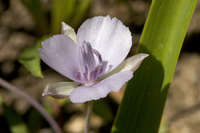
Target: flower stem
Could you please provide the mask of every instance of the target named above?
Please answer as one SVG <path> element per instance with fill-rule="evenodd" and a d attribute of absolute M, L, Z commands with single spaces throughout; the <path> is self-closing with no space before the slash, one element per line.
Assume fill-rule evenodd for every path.
<path fill-rule="evenodd" d="M 54 131 L 56 133 L 62 133 L 61 129 L 60 128 L 56 122 L 46 111 L 37 101 L 30 96 L 25 93 L 20 89 L 10 84 L 6 81 L 1 78 L 0 79 L 0 86 L 1 86 L 10 91 L 18 95 L 23 98 L 28 102 L 36 109 L 38 110 L 47 121 Z"/>
<path fill-rule="evenodd" d="M 87 110 L 85 120 L 85 124 L 84 133 L 88 133 L 89 129 L 89 122 L 92 110 L 92 102 L 91 101 L 87 103 Z"/>

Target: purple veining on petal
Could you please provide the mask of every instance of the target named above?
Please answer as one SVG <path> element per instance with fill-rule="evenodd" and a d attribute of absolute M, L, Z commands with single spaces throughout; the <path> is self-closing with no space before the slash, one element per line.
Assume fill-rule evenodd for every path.
<path fill-rule="evenodd" d="M 79 81 L 81 81 L 81 74 L 82 73 L 78 72 L 76 73 L 75 74 L 75 78 Z"/>
<path fill-rule="evenodd" d="M 100 76 L 101 76 L 102 73 L 103 75 L 103 71 L 105 67 L 102 65 L 98 65 L 90 74 L 90 78 L 91 80 L 95 80 Z"/>
<path fill-rule="evenodd" d="M 108 77 L 103 80 L 90 84 L 85 85 L 87 86 L 80 86 L 76 88 L 73 90 L 72 91 L 69 96 L 70 100 L 74 103 L 81 103 L 86 102 L 92 100 L 96 100 L 102 98 L 106 96 L 112 91 L 118 92 L 121 87 L 122 87 L 124 83 L 130 80 L 133 76 L 133 72 L 129 71 L 126 71 L 122 72 L 116 73 Z"/>
<path fill-rule="evenodd" d="M 96 56 L 98 60 L 99 64 L 100 63 L 102 62 L 102 58 L 100 54 L 97 50 L 93 49 L 92 50 L 92 51 Z"/>
<path fill-rule="evenodd" d="M 96 50 L 92 48 L 89 42 L 84 41 L 83 44 L 81 44 L 79 48 L 80 48 L 80 54 L 79 52 L 80 60 L 80 72 L 77 72 L 75 75 L 75 77 L 83 83 L 87 83 L 91 81 L 95 81 L 107 71 L 105 70 L 110 68 L 110 64 L 109 66 L 107 65 L 108 63 L 107 61 L 103 61 L 100 53 Z"/>

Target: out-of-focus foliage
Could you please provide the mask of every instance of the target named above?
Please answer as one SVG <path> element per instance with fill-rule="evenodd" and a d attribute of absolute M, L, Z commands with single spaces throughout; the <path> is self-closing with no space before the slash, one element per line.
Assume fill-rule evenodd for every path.
<path fill-rule="evenodd" d="M 46 14 L 44 7 L 41 2 L 41 0 L 21 0 L 23 3 L 27 8 L 31 14 L 34 19 L 36 24 L 36 28 L 37 28 L 36 30 L 40 36 L 42 34 L 48 33 L 48 22 Z"/>
<path fill-rule="evenodd" d="M 93 102 L 94 104 L 93 105 L 93 109 L 94 113 L 95 113 L 105 120 L 106 121 L 108 122 L 112 120 L 113 119 L 113 115 L 110 107 L 106 101 L 105 100 L 101 100 L 101 99 Z"/>
<path fill-rule="evenodd" d="M 20 115 L 11 108 L 9 106 L 5 105 L 3 105 L 3 113 L 9 125 L 11 132 L 12 133 L 29 133 L 28 130 L 27 126 L 26 125 L 23 120 L 22 120 Z"/>
<path fill-rule="evenodd" d="M 76 5 L 76 0 L 52 0 L 52 16 L 51 20 L 52 20 L 51 24 L 52 28 L 51 26 L 52 33 L 59 33 L 60 31 L 61 26 L 61 22 L 64 21 L 69 23 Z"/>
<path fill-rule="evenodd" d="M 40 63 L 40 59 L 39 50 L 38 50 L 41 44 L 40 45 L 40 40 L 37 44 L 31 47 L 26 48 L 20 55 L 19 58 L 19 62 L 24 65 L 26 69 L 30 71 L 34 76 L 42 78 L 43 76 L 41 70 Z"/>
<path fill-rule="evenodd" d="M 51 34 L 60 33 L 61 29 L 61 22 L 63 21 L 74 27 L 77 27 L 81 22 L 86 15 L 87 12 L 91 4 L 91 0 L 52 0 L 50 4 L 51 4 L 51 9 L 48 11 L 40 0 L 21 0 L 25 6 L 29 11 L 32 15 L 35 21 L 37 29 L 36 30 L 38 35 L 44 34 Z M 38 50 L 37 51 L 39 44 L 38 42 L 35 46 L 31 47 L 28 48 L 23 51 L 19 57 L 19 62 L 25 66 L 33 75 L 34 76 L 38 77 L 42 77 L 42 75 L 40 65 L 40 60 Z M 50 12 L 51 22 L 48 23 L 49 20 L 47 16 L 48 12 L 49 14 Z"/>
<path fill-rule="evenodd" d="M 73 15 L 72 22 L 71 21 L 72 26 L 77 28 L 77 27 L 83 19 L 84 18 L 86 13 L 87 13 L 87 11 L 91 4 L 91 0 L 79 0 L 79 3 L 76 8 L 75 14 Z"/>
<path fill-rule="evenodd" d="M 52 21 L 51 24 L 52 29 L 51 30 L 52 33 L 58 33 L 60 32 L 61 24 L 62 21 L 66 22 L 68 24 L 73 26 L 71 27 L 77 28 L 77 27 L 81 22 L 86 15 L 87 12 L 91 4 L 91 0 L 52 0 L 51 20 Z"/>
<path fill-rule="evenodd" d="M 91 4 L 92 0 L 51 0 L 51 7 L 50 11 L 43 3 L 45 3 L 40 1 L 42 0 L 21 0 L 22 2 L 28 10 L 32 15 L 35 21 L 37 28 L 37 30 L 36 30 L 39 35 L 49 33 L 60 33 L 61 23 L 63 21 L 73 26 L 73 27 L 77 27 L 81 22 L 86 15 L 89 8 Z M 51 22 L 49 22 L 48 14 L 50 14 L 51 19 Z"/>
<path fill-rule="evenodd" d="M 31 129 L 31 131 L 29 132 L 33 133 L 37 133 L 39 130 L 40 129 L 42 128 L 42 124 L 43 120 L 42 122 L 42 117 L 40 113 L 34 109 L 32 109 L 29 114 L 28 116 L 28 120 L 27 124 L 29 129 Z"/>

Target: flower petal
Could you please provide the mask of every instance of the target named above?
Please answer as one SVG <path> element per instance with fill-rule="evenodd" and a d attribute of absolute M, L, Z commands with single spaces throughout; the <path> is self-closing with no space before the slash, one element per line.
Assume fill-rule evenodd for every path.
<path fill-rule="evenodd" d="M 132 71 L 133 73 L 138 69 L 142 62 L 147 56 L 148 58 L 148 54 L 140 53 L 141 54 L 137 54 L 133 56 L 128 58 L 124 61 L 116 68 L 110 72 L 102 76 L 101 79 L 102 80 L 114 74 L 115 73 L 117 73 L 125 71 Z"/>
<path fill-rule="evenodd" d="M 77 39 L 79 44 L 83 44 L 84 41 L 88 42 L 93 46 L 91 47 L 95 49 L 101 54 L 103 61 L 108 61 L 109 65 L 112 65 L 112 69 L 110 71 L 120 64 L 125 58 L 129 52 L 132 44 L 132 38 L 131 33 L 128 27 L 125 26 L 121 21 L 116 18 L 112 18 L 112 19 L 108 16 L 105 17 L 101 16 L 97 16 L 99 17 L 94 17 L 85 21 L 80 27 L 77 34 Z"/>
<path fill-rule="evenodd" d="M 56 35 L 52 37 L 43 42 L 42 43 L 42 48 L 39 49 L 41 59 L 48 65 L 54 69 L 61 74 L 75 81 L 79 82 L 80 81 L 76 80 L 76 73 L 79 72 L 79 55 L 78 57 L 79 51 L 79 46 L 74 44 L 74 43 L 68 36 L 64 35 Z"/>
<path fill-rule="evenodd" d="M 69 25 L 64 22 L 60 23 L 62 24 L 62 28 L 61 33 L 66 35 L 72 39 L 75 43 L 77 42 L 76 35 L 76 34 L 73 28 Z"/>
<path fill-rule="evenodd" d="M 123 65 L 122 70 L 121 68 L 120 72 L 125 71 L 132 70 L 130 71 L 134 72 L 138 69 L 142 62 L 147 56 L 148 58 L 148 54 L 146 54 L 140 53 L 142 54 L 137 54 L 133 56 L 128 58 L 124 61 L 122 65 Z"/>
<path fill-rule="evenodd" d="M 82 86 L 75 88 L 72 92 L 69 97 L 72 102 L 75 103 L 81 103 L 86 102 L 92 100 L 96 100 L 107 96 L 110 91 L 119 91 L 119 90 L 123 85 L 123 84 L 129 80 L 133 77 L 133 73 L 130 71 L 125 71 L 123 72 L 117 73 L 97 83 L 93 85 L 87 86 Z"/>
<path fill-rule="evenodd" d="M 42 96 L 46 96 L 47 95 L 51 96 L 55 98 L 64 98 L 68 97 L 70 93 L 71 93 L 73 89 L 77 87 L 79 84 L 80 83 L 70 82 L 55 82 L 57 83 L 47 85 L 47 86 L 44 91 L 43 90 Z"/>

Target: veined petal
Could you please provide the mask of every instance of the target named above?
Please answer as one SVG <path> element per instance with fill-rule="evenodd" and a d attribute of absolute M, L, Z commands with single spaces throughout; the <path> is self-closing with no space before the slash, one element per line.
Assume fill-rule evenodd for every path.
<path fill-rule="evenodd" d="M 51 96 L 55 98 L 64 98 L 68 97 L 70 93 L 71 93 L 73 89 L 77 87 L 79 84 L 80 83 L 72 82 L 57 82 L 53 84 L 48 84 L 42 94 L 42 96 L 47 96 L 45 95 Z"/>
<path fill-rule="evenodd" d="M 72 39 L 76 44 L 77 42 L 76 34 L 73 28 L 69 25 L 64 22 L 61 23 L 62 27 L 61 33 L 66 35 Z"/>
<path fill-rule="evenodd" d="M 104 61 L 108 61 L 108 65 L 112 65 L 112 68 L 109 70 L 111 71 L 123 61 L 129 52 L 132 45 L 132 38 L 131 33 L 128 27 L 125 26 L 121 21 L 116 18 L 112 18 L 112 20 L 109 16 L 103 17 L 104 16 L 100 16 L 98 17 L 94 17 L 85 21 L 80 27 L 78 30 L 77 36 L 77 40 L 79 44 L 83 44 L 84 41 L 88 42 L 91 44 L 92 48 L 96 49 L 101 55 Z"/>
<path fill-rule="evenodd" d="M 145 58 L 148 57 L 148 54 L 140 53 L 141 54 L 137 54 L 133 56 L 128 58 L 124 61 L 116 68 L 112 71 L 106 74 L 102 77 L 100 78 L 103 79 L 104 79 L 115 73 L 126 71 L 132 71 L 134 73 L 139 67 Z"/>
<path fill-rule="evenodd" d="M 80 69 L 79 68 L 79 46 L 74 44 L 73 40 L 71 40 L 68 36 L 64 35 L 56 35 L 52 37 L 43 42 L 42 43 L 42 48 L 39 49 L 41 59 L 48 65 L 55 70 L 61 74 L 75 81 L 79 82 L 76 77 L 77 71 L 78 73 Z"/>
<path fill-rule="evenodd" d="M 74 89 L 71 93 L 69 97 L 72 102 L 75 103 L 81 103 L 86 102 L 92 100 L 96 100 L 107 96 L 109 92 L 114 91 L 119 91 L 119 90 L 123 85 L 123 84 L 129 80 L 133 77 L 133 73 L 130 71 L 125 71 L 123 72 L 117 73 L 95 84 L 88 86 L 81 86 Z"/>

